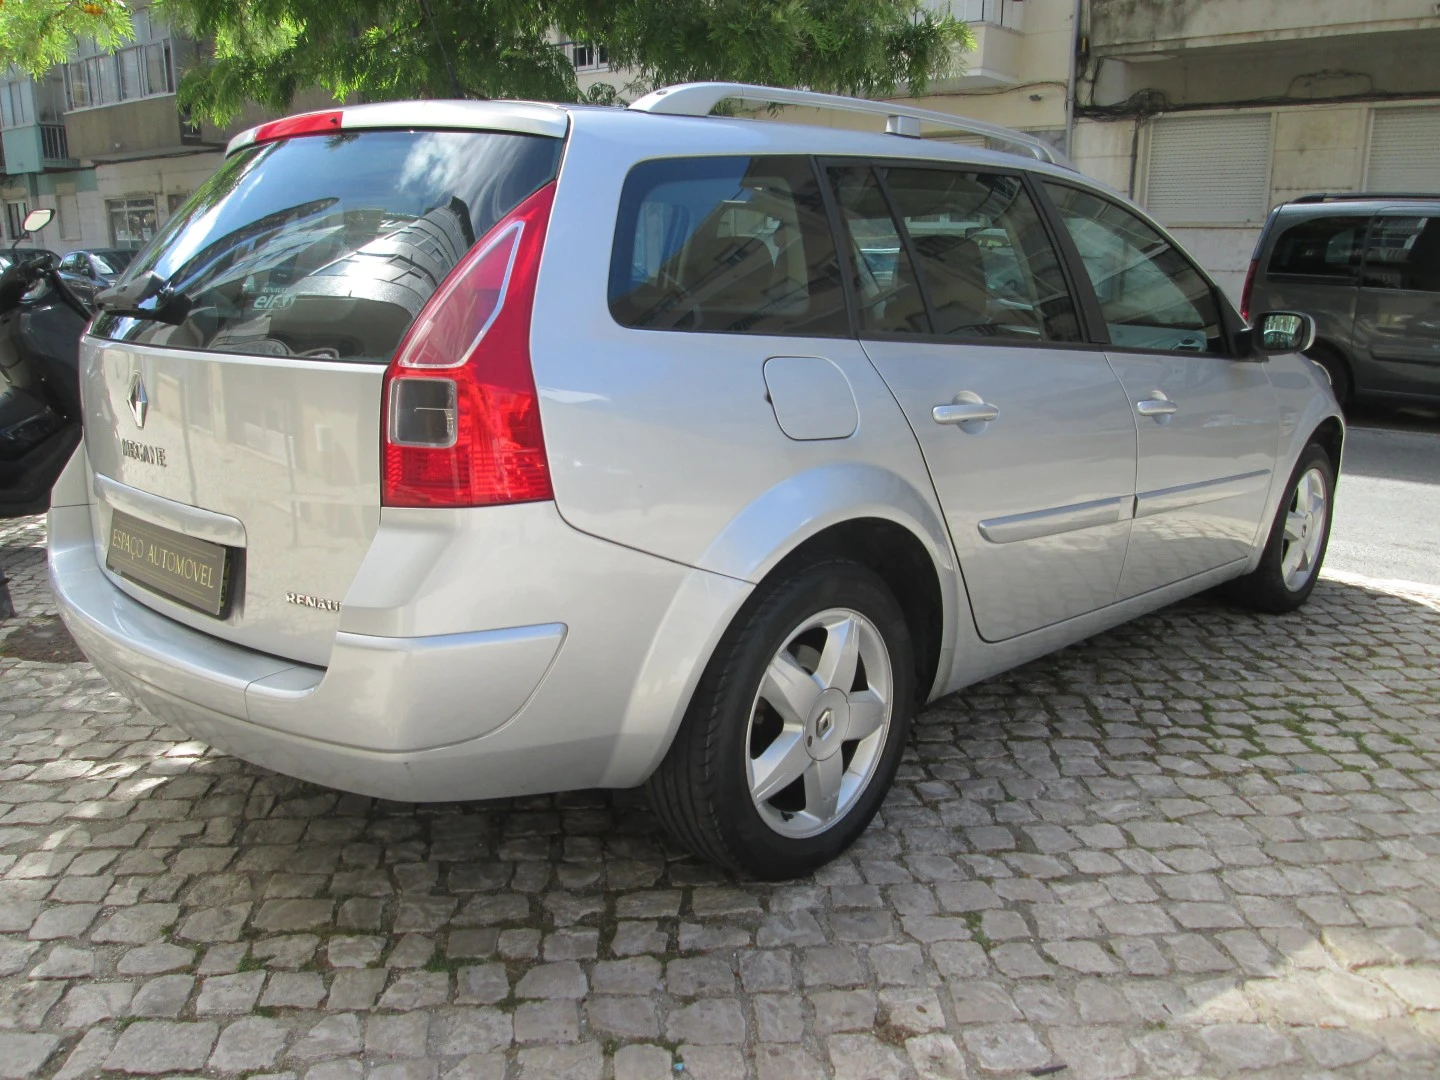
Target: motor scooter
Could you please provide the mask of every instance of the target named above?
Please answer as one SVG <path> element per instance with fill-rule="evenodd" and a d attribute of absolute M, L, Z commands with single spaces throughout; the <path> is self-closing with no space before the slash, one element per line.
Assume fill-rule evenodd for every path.
<path fill-rule="evenodd" d="M 49 251 L 19 250 L 18 239 L 7 257 L 9 263 L 0 274 L 0 519 L 47 511 L 51 488 L 81 439 L 81 412 L 78 365 L 80 339 L 92 313 L 59 277 L 57 257 Z M 31 211 L 23 221 L 26 236 L 48 225 L 54 211 L 46 208 Z"/>

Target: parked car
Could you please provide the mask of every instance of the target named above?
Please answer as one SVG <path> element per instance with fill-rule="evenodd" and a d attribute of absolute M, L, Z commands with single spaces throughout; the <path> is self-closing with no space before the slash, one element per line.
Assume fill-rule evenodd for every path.
<path fill-rule="evenodd" d="M 60 264 L 60 272 L 73 292 L 87 302 L 92 301 L 95 293 L 114 284 L 120 275 L 133 259 L 136 251 L 124 249 L 93 249 L 72 251 L 66 254 Z"/>
<path fill-rule="evenodd" d="M 1323 372 L 1304 357 L 1314 326 L 1302 313 L 1262 314 L 1252 332 L 1193 261 L 1149 218 L 1029 136 L 898 106 L 756 87 L 701 83 L 657 92 L 624 109 L 493 101 L 372 104 L 294 117 L 237 136 L 221 169 L 97 302 L 101 310 L 82 345 L 87 447 L 57 484 L 49 531 L 51 578 L 64 621 L 110 682 L 159 717 L 234 755 L 307 780 L 388 799 L 434 801 L 645 784 L 666 827 L 703 857 L 769 879 L 805 873 L 843 850 L 865 827 L 890 786 L 918 705 L 1133 617 L 1223 582 L 1255 608 L 1288 612 L 1309 596 L 1324 554 L 1345 429 Z M 1013 153 L 885 134 L 708 116 L 729 97 L 887 115 L 900 132 L 930 121 L 999 136 Z"/>
<path fill-rule="evenodd" d="M 1352 399 L 1440 402 L 1440 194 L 1313 194 L 1282 204 L 1270 213 L 1255 250 L 1242 299 L 1242 312 L 1283 307 L 1312 314 L 1317 323 L 1317 340 L 1308 355 L 1326 369 L 1342 406 Z"/>

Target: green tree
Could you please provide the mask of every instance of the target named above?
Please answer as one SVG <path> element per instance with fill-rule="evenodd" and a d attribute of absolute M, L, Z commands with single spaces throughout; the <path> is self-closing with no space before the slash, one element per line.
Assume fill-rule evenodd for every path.
<path fill-rule="evenodd" d="M 128 40 L 133 32 L 128 8 L 119 0 L 0 0 L 0 67 L 11 64 L 36 76 L 65 60 L 76 38 L 94 38 L 102 48 L 112 48 Z"/>
<path fill-rule="evenodd" d="M 713 79 L 754 82 L 874 96 L 922 90 L 930 80 L 955 69 L 958 53 L 974 43 L 964 23 L 928 11 L 919 0 L 155 0 L 161 15 L 213 47 L 183 78 L 179 98 L 195 115 L 223 124 L 248 100 L 286 110 L 298 91 L 319 86 L 340 100 L 457 97 L 511 97 L 573 101 L 580 96 L 573 67 L 553 42 L 553 34 L 607 48 L 612 66 L 632 71 L 635 81 L 625 86 L 599 86 L 589 96 L 604 102 L 671 82 Z M 16 8 L 66 12 L 94 6 L 67 0 L 0 0 L 6 17 Z M 4 55 L 35 71 L 41 50 L 4 44 Z M 50 38 L 94 31 L 66 24 L 46 31 Z M 117 0 L 94 0 L 108 12 Z"/>

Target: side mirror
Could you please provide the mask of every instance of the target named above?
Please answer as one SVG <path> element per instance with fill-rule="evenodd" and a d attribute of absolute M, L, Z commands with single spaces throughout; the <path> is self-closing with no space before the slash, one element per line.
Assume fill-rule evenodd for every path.
<path fill-rule="evenodd" d="M 1281 354 L 1307 351 L 1313 346 L 1316 335 L 1316 325 L 1312 317 L 1306 314 L 1290 312 L 1268 312 L 1259 316 L 1255 323 L 1254 339 L 1256 350 L 1262 354 Z"/>
<path fill-rule="evenodd" d="M 23 220 L 22 229 L 26 234 L 32 234 L 42 229 L 50 223 L 54 216 L 54 210 L 50 208 L 38 208 L 29 212 Z"/>

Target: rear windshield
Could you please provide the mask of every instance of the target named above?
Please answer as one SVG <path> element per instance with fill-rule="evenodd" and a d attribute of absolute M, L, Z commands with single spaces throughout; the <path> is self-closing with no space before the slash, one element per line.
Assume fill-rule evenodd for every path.
<path fill-rule="evenodd" d="M 125 280 L 153 271 L 192 302 L 181 325 L 104 314 L 95 320 L 92 333 L 115 340 L 206 351 L 386 363 L 428 298 L 461 256 L 505 214 L 556 175 L 562 140 L 530 135 L 471 132 L 372 131 L 296 138 L 254 147 L 231 156 L 129 266 Z"/>

